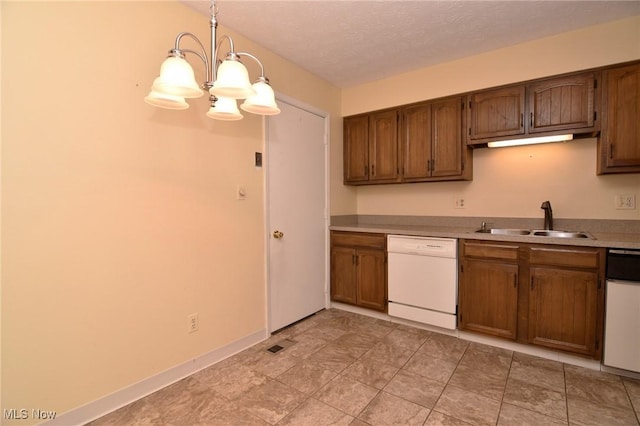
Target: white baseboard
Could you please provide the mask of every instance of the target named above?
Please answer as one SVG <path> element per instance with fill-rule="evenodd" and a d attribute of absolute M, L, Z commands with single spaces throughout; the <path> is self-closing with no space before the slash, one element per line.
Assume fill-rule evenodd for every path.
<path fill-rule="evenodd" d="M 244 350 L 266 339 L 268 335 L 266 328 L 235 341 L 225 346 L 204 354 L 174 367 L 126 387 L 120 390 L 55 417 L 54 419 L 41 423 L 41 425 L 52 426 L 58 426 L 83 425 L 129 404 L 154 392 L 163 388 Z"/>

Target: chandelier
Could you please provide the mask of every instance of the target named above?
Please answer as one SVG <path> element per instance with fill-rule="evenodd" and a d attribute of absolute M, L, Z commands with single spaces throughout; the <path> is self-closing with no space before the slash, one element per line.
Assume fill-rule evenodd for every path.
<path fill-rule="evenodd" d="M 255 56 L 246 52 L 236 52 L 233 41 L 230 36 L 224 35 L 217 41 L 216 33 L 217 27 L 217 8 L 214 0 L 210 2 L 210 48 L 208 53 L 203 44 L 193 33 L 182 32 L 177 35 L 174 48 L 170 50 L 168 56 L 162 64 L 159 77 L 154 80 L 150 93 L 144 98 L 145 102 L 156 107 L 175 110 L 187 109 L 189 105 L 185 99 L 201 97 L 205 91 L 209 91 L 210 108 L 206 114 L 210 118 L 222 120 L 239 120 L 244 118 L 238 109 L 237 100 L 245 99 L 240 108 L 247 112 L 262 115 L 276 115 L 281 112 L 275 101 L 274 92 L 264 74 L 263 63 Z M 196 82 L 193 69 L 186 59 L 186 54 L 195 55 L 204 62 L 206 81 L 200 85 Z M 260 66 L 260 74 L 252 85 L 247 70 L 240 58 L 250 58 Z M 184 37 L 194 40 L 199 47 L 200 51 L 179 48 Z M 218 60 L 221 46 L 224 41 L 228 43 L 230 51 L 226 53 L 224 60 Z"/>

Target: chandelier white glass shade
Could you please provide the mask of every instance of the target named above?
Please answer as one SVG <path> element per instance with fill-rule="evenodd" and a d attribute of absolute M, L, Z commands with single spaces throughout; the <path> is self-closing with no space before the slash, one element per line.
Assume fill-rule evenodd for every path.
<path fill-rule="evenodd" d="M 203 92 L 196 81 L 193 69 L 183 56 L 178 56 L 176 53 L 176 56 L 170 56 L 162 63 L 161 67 L 160 76 L 154 82 L 152 89 L 157 92 L 189 98 L 194 98 L 202 96 Z"/>
<path fill-rule="evenodd" d="M 241 120 L 243 117 L 239 111 L 237 105 L 237 100 L 230 98 L 219 97 L 221 98 L 216 98 L 216 101 L 212 103 L 210 108 L 206 115 L 211 118 L 220 120 L 231 121 Z"/>
<path fill-rule="evenodd" d="M 209 92 L 214 95 L 220 97 L 225 97 L 235 99 L 244 99 L 255 95 L 255 92 L 251 85 L 248 72 L 246 68 L 236 56 L 229 55 L 218 67 L 217 72 L 217 78 Z"/>
<path fill-rule="evenodd" d="M 189 104 L 185 101 L 184 97 L 163 93 L 156 90 L 156 84 L 159 79 L 159 76 L 155 81 L 151 91 L 144 99 L 148 104 L 159 107 L 167 109 L 178 110 L 183 110 L 188 108 Z"/>
<path fill-rule="evenodd" d="M 148 104 L 162 108 L 178 110 L 189 108 L 185 98 L 195 98 L 203 95 L 205 90 L 209 92 L 210 108 L 206 115 L 211 118 L 223 120 L 238 120 L 243 117 L 237 106 L 236 99 L 245 99 L 241 107 L 244 111 L 261 115 L 273 115 L 281 113 L 275 101 L 274 92 L 264 74 L 264 68 L 260 60 L 249 52 L 235 52 L 233 41 L 229 36 L 223 35 L 218 43 L 216 35 L 217 24 L 215 0 L 211 0 L 210 17 L 211 40 L 209 54 L 199 39 L 191 33 L 183 32 L 176 37 L 175 46 L 162 64 L 159 77 L 155 78 L 151 91 L 144 99 Z M 196 81 L 193 69 L 186 59 L 186 53 L 199 57 L 205 64 L 206 81 L 200 85 Z M 256 61 L 260 68 L 260 74 L 252 86 L 247 69 L 241 61 L 244 56 Z M 200 51 L 179 48 L 183 37 L 191 38 L 198 44 Z M 225 41 L 229 42 L 230 50 L 223 61 L 217 60 L 221 45 Z"/>
<path fill-rule="evenodd" d="M 265 115 L 276 115 L 280 113 L 280 110 L 277 106 L 274 93 L 266 78 L 260 77 L 258 81 L 252 85 L 256 95 L 246 99 L 240 107 L 243 110 L 251 113 Z"/>

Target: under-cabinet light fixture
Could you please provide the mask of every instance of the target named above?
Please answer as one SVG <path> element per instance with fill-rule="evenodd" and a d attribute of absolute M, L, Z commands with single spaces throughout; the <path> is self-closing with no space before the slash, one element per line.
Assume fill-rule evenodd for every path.
<path fill-rule="evenodd" d="M 559 135 L 539 137 L 528 138 L 518 139 L 499 141 L 490 142 L 486 145 L 490 148 L 503 147 L 536 144 L 568 141 L 573 140 L 573 134 L 567 134 L 563 135 Z"/>
<path fill-rule="evenodd" d="M 223 120 L 238 120 L 243 118 L 237 107 L 237 99 L 246 99 L 239 107 L 246 112 L 262 115 L 276 115 L 281 112 L 275 101 L 274 92 L 264 74 L 263 63 L 255 56 L 246 52 L 236 52 L 232 38 L 224 34 L 218 42 L 216 35 L 217 25 L 217 8 L 214 0 L 210 1 L 210 30 L 211 36 L 209 53 L 201 42 L 193 33 L 181 32 L 176 38 L 174 48 L 170 50 L 167 58 L 162 64 L 159 77 L 154 80 L 151 91 L 144 99 L 148 104 L 161 108 L 178 110 L 187 109 L 189 105 L 184 98 L 195 98 L 203 95 L 205 90 L 209 92 L 210 108 L 206 115 L 211 118 Z M 186 59 L 187 53 L 198 57 L 205 63 L 206 81 L 200 85 L 196 83 L 193 69 Z M 260 74 L 253 85 L 249 81 L 248 71 L 239 59 L 246 57 L 256 61 L 260 68 Z M 180 48 L 180 43 L 184 36 L 195 41 L 200 51 Z M 221 44 L 225 41 L 229 42 L 230 50 L 223 61 L 218 59 Z"/>

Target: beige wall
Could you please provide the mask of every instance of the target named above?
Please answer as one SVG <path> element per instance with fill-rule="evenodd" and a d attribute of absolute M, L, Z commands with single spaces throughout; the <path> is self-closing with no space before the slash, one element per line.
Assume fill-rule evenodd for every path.
<path fill-rule="evenodd" d="M 565 144 L 499 149 L 480 149 L 474 151 L 474 177 L 472 182 L 450 182 L 361 187 L 357 189 L 357 214 L 429 215 L 521 217 L 541 217 L 540 202 L 550 200 L 558 218 L 640 219 L 640 207 L 635 210 L 614 210 L 615 194 L 635 193 L 640 202 L 640 174 L 596 176 L 596 140 L 589 139 Z M 640 17 L 635 17 L 542 39 L 397 76 L 387 79 L 343 90 L 343 115 L 348 115 L 535 78 L 633 60 L 640 58 Z M 454 209 L 454 199 L 459 196 L 466 200 L 467 209 Z"/>
<path fill-rule="evenodd" d="M 142 101 L 178 31 L 193 31 L 204 41 L 208 40 L 208 18 L 176 2 L 2 2 L 2 17 L 2 407 L 55 410 L 62 413 L 266 328 L 264 244 L 264 170 L 253 167 L 254 151 L 263 151 L 263 119 L 247 114 L 242 122 L 228 123 L 206 119 L 207 101 L 203 98 L 191 101 L 189 111 L 170 111 L 153 108 Z M 341 138 L 340 90 L 236 35 L 236 46 L 256 54 L 264 61 L 268 77 L 279 92 L 331 113 L 333 139 Z M 187 315 L 199 312 L 200 331 L 187 334 Z M 247 186 L 247 200 L 236 202 L 235 191 L 238 182 Z M 193 61 L 198 79 L 203 80 L 203 68 Z"/>

